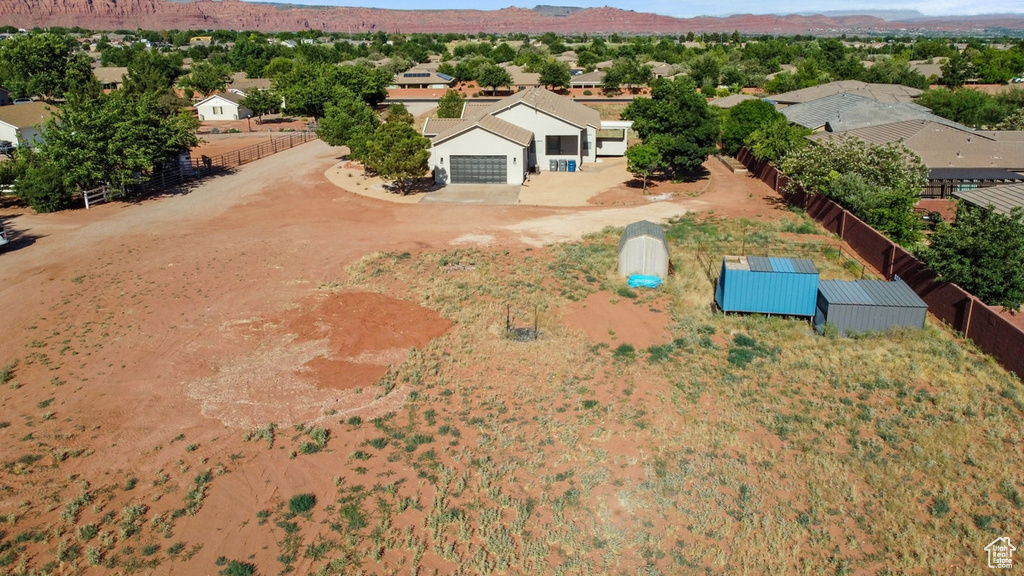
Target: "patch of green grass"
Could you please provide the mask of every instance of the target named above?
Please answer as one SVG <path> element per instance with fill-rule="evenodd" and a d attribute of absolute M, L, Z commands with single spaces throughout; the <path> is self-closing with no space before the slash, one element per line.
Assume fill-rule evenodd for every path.
<path fill-rule="evenodd" d="M 256 573 L 256 567 L 253 563 L 242 562 L 234 560 L 226 561 L 225 567 L 218 572 L 222 576 L 254 576 Z"/>
<path fill-rule="evenodd" d="M 638 293 L 627 286 L 622 286 L 617 288 L 615 292 L 618 295 L 625 298 L 634 299 L 638 297 Z"/>
<path fill-rule="evenodd" d="M 310 493 L 301 493 L 303 494 L 298 494 L 289 499 L 288 506 L 290 511 L 294 514 L 302 514 L 311 510 L 315 507 L 317 500 L 315 495 Z"/>
<path fill-rule="evenodd" d="M 635 358 L 636 350 L 633 345 L 626 343 L 622 343 L 613 351 L 613 357 L 617 360 L 630 360 Z"/>
<path fill-rule="evenodd" d="M 349 417 L 345 422 L 349 425 L 357 427 L 361 425 L 363 421 L 359 415 Z"/>

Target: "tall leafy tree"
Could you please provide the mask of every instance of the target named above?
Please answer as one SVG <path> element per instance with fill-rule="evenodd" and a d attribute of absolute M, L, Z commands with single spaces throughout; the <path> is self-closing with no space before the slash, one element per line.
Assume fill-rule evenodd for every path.
<path fill-rule="evenodd" d="M 180 83 L 183 87 L 191 89 L 205 96 L 223 91 L 231 78 L 230 70 L 226 66 L 218 65 L 205 61 L 200 61 L 193 64 L 189 74 L 181 79 Z"/>
<path fill-rule="evenodd" d="M 511 85 L 512 79 L 508 71 L 495 64 L 488 64 L 481 67 L 478 71 L 476 77 L 477 82 L 482 86 L 489 87 L 492 93 L 499 87 Z"/>
<path fill-rule="evenodd" d="M 553 89 L 569 87 L 571 79 L 571 73 L 568 64 L 553 60 L 545 63 L 541 70 L 539 80 L 542 85 L 548 86 Z"/>
<path fill-rule="evenodd" d="M 786 117 L 780 114 L 781 117 L 774 118 L 764 123 L 746 137 L 744 144 L 758 160 L 768 161 L 780 166 L 789 153 L 803 148 L 811 144 L 806 138 L 812 131 L 801 126 L 790 123 Z"/>
<path fill-rule="evenodd" d="M 661 154 L 667 168 L 674 172 L 691 172 L 697 170 L 710 154 L 714 152 L 719 133 L 719 115 L 709 108 L 705 99 L 697 93 L 693 81 L 682 76 L 671 79 L 658 79 L 652 83 L 651 98 L 636 98 L 622 113 L 623 119 L 634 121 L 633 128 L 645 144 L 652 144 Z"/>
<path fill-rule="evenodd" d="M 988 209 L 960 204 L 954 224 L 940 223 L 930 239 L 930 245 L 919 253 L 924 262 L 943 280 L 956 283 L 989 305 L 1017 309 L 1024 303 L 1024 211 L 1017 207 L 1007 216 Z"/>
<path fill-rule="evenodd" d="M 466 98 L 460 91 L 450 89 L 439 99 L 439 103 L 437 115 L 438 118 L 461 118 Z"/>
<path fill-rule="evenodd" d="M 281 100 L 272 90 L 255 89 L 249 91 L 240 102 L 242 106 L 252 111 L 257 117 L 257 123 L 262 123 L 262 117 L 266 114 L 271 113 L 279 108 Z"/>
<path fill-rule="evenodd" d="M 778 118 L 785 118 L 771 103 L 759 99 L 742 101 L 726 111 L 722 123 L 722 143 L 724 152 L 734 156 L 739 150 L 748 136 L 764 124 Z"/>
<path fill-rule="evenodd" d="M 332 146 L 347 146 L 350 151 L 349 156 L 353 159 L 362 161 L 366 159 L 369 144 L 380 122 L 372 109 L 360 98 L 350 91 L 346 90 L 339 94 L 336 101 L 327 105 L 325 116 L 320 120 L 317 130 L 317 136 Z"/>
<path fill-rule="evenodd" d="M 39 157 L 58 172 L 67 190 L 86 189 L 102 183 L 109 183 L 116 186 L 130 182 L 138 175 L 151 171 L 155 165 L 182 150 L 186 150 L 198 144 L 198 120 L 185 109 L 168 115 L 158 104 L 156 95 L 148 94 L 136 97 L 117 92 L 92 98 L 72 96 L 45 126 L 45 139 L 39 148 Z"/>
<path fill-rule="evenodd" d="M 170 91 L 177 80 L 183 73 L 180 56 L 176 55 L 166 55 L 154 50 L 146 50 L 135 56 L 127 65 L 127 73 L 124 78 L 123 90 L 134 95 L 140 95 L 146 93 L 158 93 Z"/>
<path fill-rule="evenodd" d="M 12 92 L 15 97 L 39 97 L 52 102 L 86 86 L 93 81 L 89 57 L 77 50 L 77 43 L 67 35 L 54 33 L 33 33 L 26 35 L 17 35 L 0 43 L 0 84 Z"/>
<path fill-rule="evenodd" d="M 963 53 L 958 51 L 954 54 L 941 66 L 942 74 L 940 81 L 941 84 L 954 88 L 960 87 L 973 78 L 975 73 L 974 66 L 969 57 Z"/>

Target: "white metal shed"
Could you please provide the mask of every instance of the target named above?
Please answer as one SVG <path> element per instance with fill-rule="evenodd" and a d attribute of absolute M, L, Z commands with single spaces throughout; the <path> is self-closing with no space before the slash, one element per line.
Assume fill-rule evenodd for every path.
<path fill-rule="evenodd" d="M 668 275 L 670 261 L 668 244 L 663 230 L 660 226 L 649 221 L 643 220 L 628 225 L 621 238 L 618 249 L 618 272 L 620 276 L 627 277 L 634 274 L 650 275 L 665 279 Z"/>

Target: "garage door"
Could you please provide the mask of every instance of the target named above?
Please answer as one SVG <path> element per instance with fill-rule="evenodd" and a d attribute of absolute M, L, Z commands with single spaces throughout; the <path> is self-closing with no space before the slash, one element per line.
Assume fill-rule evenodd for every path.
<path fill-rule="evenodd" d="M 496 183 L 505 184 L 507 180 L 507 156 L 450 156 L 451 183 Z"/>

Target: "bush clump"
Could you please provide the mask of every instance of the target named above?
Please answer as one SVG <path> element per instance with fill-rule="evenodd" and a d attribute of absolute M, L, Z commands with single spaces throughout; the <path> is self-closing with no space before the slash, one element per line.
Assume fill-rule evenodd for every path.
<path fill-rule="evenodd" d="M 297 515 L 307 512 L 313 509 L 317 500 L 314 494 L 308 493 L 304 493 L 293 496 L 289 501 L 288 505 L 291 512 Z"/>

